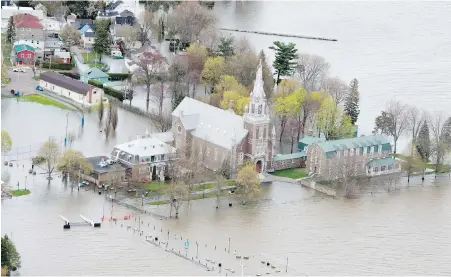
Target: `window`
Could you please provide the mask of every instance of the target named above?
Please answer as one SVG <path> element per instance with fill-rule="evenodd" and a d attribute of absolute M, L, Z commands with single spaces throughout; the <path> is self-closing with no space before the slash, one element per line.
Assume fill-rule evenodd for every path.
<path fill-rule="evenodd" d="M 32 40 L 31 43 L 34 43 L 34 40 Z"/>
<path fill-rule="evenodd" d="M 367 149 L 366 153 L 369 154 L 371 153 L 371 146 L 368 146 Z"/>
<path fill-rule="evenodd" d="M 349 152 L 350 156 L 353 156 L 354 152 L 354 149 L 350 149 Z"/>
<path fill-rule="evenodd" d="M 218 154 L 218 151 L 215 147 L 214 152 L 214 160 L 216 161 L 218 157 L 217 158 Z"/>
<path fill-rule="evenodd" d="M 19 55 L 23 58 L 24 58 L 24 54 Z"/>
<path fill-rule="evenodd" d="M 24 28 L 21 28 L 21 31 L 24 31 Z"/>
<path fill-rule="evenodd" d="M 262 114 L 262 105 L 258 105 L 258 113 L 259 115 Z"/>
<path fill-rule="evenodd" d="M 386 166 L 382 166 L 381 169 L 381 171 L 385 171 L 386 170 Z"/>
<path fill-rule="evenodd" d="M 339 157 L 340 157 L 340 155 L 341 151 L 336 151 L 336 156 Z"/>
<path fill-rule="evenodd" d="M 28 54 L 28 58 L 31 58 L 31 54 Z"/>
<path fill-rule="evenodd" d="M 210 155 L 210 149 L 211 148 L 207 147 L 206 154 L 207 157 L 211 156 Z"/>
<path fill-rule="evenodd" d="M 375 173 L 379 172 L 379 167 L 375 167 L 374 170 Z"/>
<path fill-rule="evenodd" d="M 182 128 L 180 127 L 182 126 L 178 125 L 177 128 L 178 133 L 181 133 Z"/>
<path fill-rule="evenodd" d="M 253 103 L 252 106 L 251 113 L 255 113 L 255 106 Z"/>
<path fill-rule="evenodd" d="M 374 148 L 373 153 L 377 153 L 378 151 L 378 147 L 379 149 L 378 145 L 375 145 Z"/>
<path fill-rule="evenodd" d="M 388 165 L 388 170 L 392 170 L 392 166 L 390 165 Z"/>
<path fill-rule="evenodd" d="M 240 152 L 238 158 L 238 164 L 242 164 L 243 162 L 244 155 L 243 152 Z"/>
<path fill-rule="evenodd" d="M 347 153 L 348 155 L 346 148 L 344 151 L 343 149 L 344 157 L 347 157 Z"/>

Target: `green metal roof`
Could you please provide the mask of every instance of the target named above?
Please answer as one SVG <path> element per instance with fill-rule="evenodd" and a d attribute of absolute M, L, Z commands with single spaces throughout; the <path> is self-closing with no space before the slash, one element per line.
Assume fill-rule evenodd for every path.
<path fill-rule="evenodd" d="M 383 135 L 378 134 L 376 135 L 364 136 L 352 138 L 343 139 L 327 141 L 318 143 L 318 145 L 322 148 L 325 153 L 340 150 L 370 146 L 379 145 L 390 144 L 390 141 Z"/>
<path fill-rule="evenodd" d="M 310 145 L 314 143 L 320 142 L 324 142 L 325 140 L 325 138 L 320 138 L 312 136 L 306 136 L 299 140 L 299 143 L 304 143 L 302 144 Z"/>
<path fill-rule="evenodd" d="M 90 69 L 82 73 L 82 75 L 86 75 L 90 78 L 92 79 L 97 78 L 103 78 L 108 77 L 110 76 L 99 69 L 97 68 L 90 68 Z"/>
<path fill-rule="evenodd" d="M 14 49 L 15 53 L 17 53 L 21 51 L 27 50 L 30 51 L 35 52 L 35 49 L 32 47 L 28 45 L 24 44 L 19 44 L 15 46 L 14 45 Z"/>
<path fill-rule="evenodd" d="M 380 159 L 373 159 L 366 164 L 372 167 L 376 167 L 387 166 L 391 165 L 391 166 L 395 165 L 395 160 L 392 158 L 384 158 Z"/>
<path fill-rule="evenodd" d="M 274 157 L 274 161 L 278 161 L 294 159 L 304 157 L 306 157 L 306 153 L 303 151 L 299 152 L 298 152 L 290 154 L 279 154 Z"/>

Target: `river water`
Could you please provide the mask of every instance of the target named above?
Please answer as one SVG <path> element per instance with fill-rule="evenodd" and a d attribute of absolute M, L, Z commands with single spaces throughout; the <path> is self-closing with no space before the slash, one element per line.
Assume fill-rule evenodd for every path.
<path fill-rule="evenodd" d="M 240 267 L 232 252 L 251 257 L 245 263 L 244 274 L 275 272 L 259 262 L 268 260 L 284 273 L 288 257 L 288 275 L 322 275 L 371 275 L 451 275 L 451 243 L 451 181 L 448 176 L 438 177 L 428 176 L 424 185 L 415 177 L 408 187 L 403 179 L 396 191 L 388 193 L 382 189 L 372 195 L 367 193 L 357 200 L 332 199 L 293 184 L 279 183 L 264 186 L 261 201 L 244 206 L 236 205 L 230 208 L 224 199 L 216 212 L 213 199 L 195 201 L 182 207 L 179 220 L 161 220 L 114 205 L 113 212 L 105 197 L 83 189 L 72 191 L 57 175 L 50 185 L 41 174 L 27 177 L 27 186 L 32 191 L 30 195 L 2 201 L 2 233 L 11 235 L 22 258 L 21 275 L 217 275 L 204 269 L 150 244 L 126 226 L 137 228 L 136 216 L 144 221 L 139 227 L 147 234 L 164 238 L 170 232 L 169 247 L 185 251 L 182 243 L 189 238 L 188 258 L 196 255 L 195 241 L 199 243 L 199 257 L 223 261 L 224 266 L 235 270 L 234 275 L 241 275 Z M 450 3 L 377 3 L 349 2 L 338 4 L 334 2 L 240 2 L 236 9 L 233 3 L 216 3 L 215 11 L 224 11 L 221 21 L 224 26 L 338 38 L 338 44 L 296 39 L 299 48 L 325 57 L 332 64 L 332 72 L 344 79 L 358 78 L 361 84 L 362 113 L 359 124 L 370 131 L 373 118 L 383 106 L 383 102 L 393 94 L 407 102 L 446 111 L 451 79 L 445 77 L 450 68 Z M 26 160 L 39 146 L 50 135 L 61 138 L 65 135 L 66 121 L 65 111 L 36 104 L 3 99 L 1 108 L 2 128 L 8 130 L 15 146 L 19 148 L 19 167 L 1 168 L 10 175 L 10 184 L 14 185 L 19 181 L 22 189 L 29 164 Z M 113 145 L 127 141 L 151 126 L 148 121 L 120 109 L 117 134 L 106 141 L 99 129 L 96 113 L 87 115 L 83 133 L 73 146 L 89 156 L 109 153 Z M 80 221 L 80 213 L 97 221 L 104 214 L 120 218 L 127 213 L 132 213 L 132 221 L 105 222 L 100 229 L 74 226 L 70 231 L 63 231 L 60 214 L 74 221 Z M 261 43 L 260 48 L 269 46 L 275 38 L 252 35 L 251 43 Z M 79 116 L 69 114 L 69 130 L 77 131 L 80 124 Z M 167 216 L 170 212 L 166 206 L 153 207 L 154 212 Z M 231 253 L 227 252 L 229 237 Z"/>

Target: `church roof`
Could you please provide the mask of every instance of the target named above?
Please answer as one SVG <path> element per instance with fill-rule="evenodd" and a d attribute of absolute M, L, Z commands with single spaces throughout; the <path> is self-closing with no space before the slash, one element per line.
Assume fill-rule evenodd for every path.
<path fill-rule="evenodd" d="M 245 138 L 248 133 L 248 130 L 244 128 L 244 121 L 243 117 L 222 109 L 210 105 L 188 97 L 183 100 L 172 113 L 172 116 L 179 118 L 184 126 L 186 130 L 192 130 L 191 134 L 195 137 L 205 140 L 227 149 L 232 149 L 233 146 L 241 142 Z"/>

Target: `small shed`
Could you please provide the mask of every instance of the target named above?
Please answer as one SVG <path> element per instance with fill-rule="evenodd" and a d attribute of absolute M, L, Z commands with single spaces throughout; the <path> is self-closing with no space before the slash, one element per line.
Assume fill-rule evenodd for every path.
<path fill-rule="evenodd" d="M 109 75 L 97 68 L 91 68 L 86 71 L 81 73 L 80 76 L 80 80 L 85 83 L 88 83 L 89 80 L 94 80 L 102 83 L 103 84 L 108 82 L 109 80 Z"/>
<path fill-rule="evenodd" d="M 312 144 L 325 141 L 325 138 L 321 138 L 313 136 L 304 136 L 303 138 L 299 140 L 298 145 L 298 150 L 301 151 L 307 151 L 307 147 Z"/>

